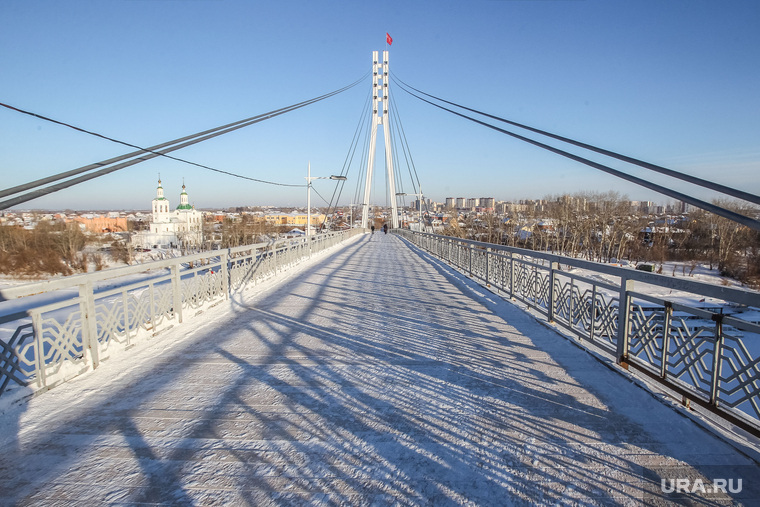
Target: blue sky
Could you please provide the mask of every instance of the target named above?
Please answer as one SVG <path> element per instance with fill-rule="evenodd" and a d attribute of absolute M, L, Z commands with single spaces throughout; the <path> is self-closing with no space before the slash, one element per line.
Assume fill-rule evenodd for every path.
<path fill-rule="evenodd" d="M 391 33 L 390 71 L 412 86 L 456 102 L 661 165 L 760 194 L 760 1 L 640 0 L 512 0 L 347 2 L 286 0 L 271 2 L 236 0 L 107 0 L 75 1 L 3 0 L 0 5 L 0 101 L 138 145 L 148 146 L 302 101 L 347 85 L 370 71 L 372 50 L 385 50 L 385 32 Z M 447 197 L 541 198 L 566 192 L 615 190 L 634 199 L 666 202 L 670 199 L 455 117 L 412 98 L 392 84 L 391 90 L 425 195 L 439 201 Z M 315 176 L 340 173 L 371 84 L 367 81 L 335 97 L 173 154 L 201 164 L 266 180 L 303 185 L 309 160 Z M 160 172 L 168 197 L 178 203 L 183 177 L 193 204 L 205 208 L 251 205 L 304 205 L 305 189 L 265 185 L 222 175 L 166 159 L 156 159 L 30 202 L 19 208 L 123 209 L 149 207 Z M 0 166 L 4 188 L 128 152 L 124 147 L 0 107 Z M 612 166 L 708 200 L 718 196 L 684 183 L 669 183 L 662 177 L 616 164 Z M 343 201 L 351 201 L 363 162 L 351 165 Z M 386 204 L 383 172 L 375 177 L 373 203 Z M 332 191 L 331 181 L 314 181 L 314 188 L 326 198 Z M 383 167 L 382 143 L 378 144 L 377 170 Z M 412 191 L 407 177 L 403 190 Z"/>

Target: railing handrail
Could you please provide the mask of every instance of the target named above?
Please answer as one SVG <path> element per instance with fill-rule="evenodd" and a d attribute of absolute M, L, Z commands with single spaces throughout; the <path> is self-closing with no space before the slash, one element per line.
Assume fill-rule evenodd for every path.
<path fill-rule="evenodd" d="M 422 249 L 448 263 L 478 282 L 528 306 L 533 311 L 566 330 L 577 340 L 611 358 L 624 369 L 650 378 L 657 384 L 681 396 L 684 404 L 698 405 L 758 437 L 760 431 L 760 326 L 750 320 L 752 313 L 740 318 L 747 310 L 753 312 L 760 308 L 760 292 L 676 278 L 547 253 L 407 230 L 397 230 L 399 234 Z M 597 274 L 612 275 L 617 281 L 602 281 L 561 269 L 561 264 Z M 732 306 L 724 314 L 722 302 L 717 308 L 705 307 L 702 303 L 706 297 L 720 299 Z M 690 293 L 686 297 L 675 295 L 669 299 L 662 288 Z"/>
<path fill-rule="evenodd" d="M 126 350 L 136 341 L 183 323 L 186 316 L 196 315 L 256 283 L 274 276 L 319 252 L 366 230 L 352 229 L 345 231 L 324 233 L 303 238 L 279 240 L 199 253 L 13 287 L 0 292 L 7 305 L 0 306 L 9 313 L 0 317 L 2 324 L 16 322 L 15 326 L 4 326 L 0 338 L 3 359 L 0 363 L 0 396 L 20 386 L 35 391 L 49 388 L 72 377 L 97 367 L 102 358 L 110 354 L 113 342 Z M 111 286 L 97 286 L 99 282 L 122 279 Z M 185 269 L 185 264 L 198 262 L 203 265 Z M 127 277 L 136 274 L 146 274 L 137 281 Z"/>
<path fill-rule="evenodd" d="M 286 245 L 306 244 L 308 238 L 291 238 L 240 246 L 202 252 L 126 266 L 114 267 L 95 272 L 78 274 L 36 282 L 32 282 L 0 290 L 0 296 L 5 299 L 15 299 L 40 293 L 75 287 L 88 282 L 98 282 L 157 269 L 164 269 L 179 264 L 189 263 L 220 256 L 222 253 L 233 254 L 261 249 L 277 248 Z M 341 233 L 331 232 L 309 237 L 312 241 L 318 241 L 326 237 L 330 237 Z"/>
<path fill-rule="evenodd" d="M 757 307 L 760 303 L 760 292 L 742 288 L 721 286 L 699 281 L 672 277 L 665 275 L 628 268 L 555 254 L 514 247 L 447 236 L 408 230 L 403 229 L 403 232 L 437 239 L 457 242 L 495 251 L 506 252 L 532 258 L 536 258 L 551 262 L 557 262 L 561 264 L 594 271 L 640 282 L 653 284 L 696 294 L 702 294 L 720 299 L 729 299 L 737 303 L 744 304 Z"/>

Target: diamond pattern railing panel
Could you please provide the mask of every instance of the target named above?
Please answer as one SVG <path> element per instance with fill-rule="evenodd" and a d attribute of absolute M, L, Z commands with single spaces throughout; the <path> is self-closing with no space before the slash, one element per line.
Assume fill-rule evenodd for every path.
<path fill-rule="evenodd" d="M 760 308 L 760 297 L 755 293 L 681 281 L 675 282 L 666 277 L 524 250 L 408 231 L 400 231 L 403 236 L 465 272 L 539 311 L 568 330 L 580 340 L 588 341 L 620 362 L 624 361 L 644 370 L 648 376 L 673 388 L 734 422 L 745 424 L 760 434 L 760 325 L 731 317 L 731 326 L 721 326 L 724 315 L 691 306 L 666 301 L 659 297 L 633 292 L 631 283 L 639 279 L 650 286 L 668 288 L 677 283 L 678 289 L 693 294 L 695 301 L 710 297 L 734 303 L 736 307 Z M 560 263 L 593 274 L 593 279 L 558 269 Z M 628 306 L 620 308 L 623 295 Z"/>
<path fill-rule="evenodd" d="M 667 370 L 668 376 L 686 384 L 709 397 L 709 385 L 712 378 L 712 371 L 714 344 L 714 330 L 706 327 L 701 327 L 694 329 L 690 329 L 684 320 L 679 319 L 670 325 L 670 341 L 667 353 Z"/>
<path fill-rule="evenodd" d="M 594 327 L 594 332 L 592 341 L 604 349 L 611 352 L 615 351 L 617 347 L 619 306 L 619 299 L 616 297 L 611 297 L 601 293 L 597 293 L 593 303 L 593 313 L 594 317 L 591 323 Z"/>
<path fill-rule="evenodd" d="M 0 380 L 0 397 L 11 382 L 23 387 L 28 386 L 33 377 L 37 361 L 36 350 L 33 346 L 34 334 L 32 323 L 23 323 L 15 329 L 13 334 L 7 342 L 0 341 Z"/>
<path fill-rule="evenodd" d="M 56 378 L 71 373 L 71 368 L 64 368 L 69 364 L 80 370 L 88 368 L 85 362 L 85 349 L 82 324 L 83 317 L 81 310 L 77 308 L 68 312 L 60 310 L 48 312 L 40 312 L 39 323 L 36 330 L 36 339 L 34 343 L 36 347 L 35 355 L 39 354 L 39 360 L 41 368 L 40 374 L 45 379 L 52 377 Z"/>
<path fill-rule="evenodd" d="M 659 368 L 663 359 L 662 354 L 663 334 L 664 330 L 663 326 L 664 320 L 663 312 L 649 312 L 644 310 L 641 305 L 632 305 L 632 311 L 630 317 L 631 321 L 629 339 L 629 354 L 640 359 L 645 363 Z"/>
<path fill-rule="evenodd" d="M 722 350 L 722 362 L 720 368 L 720 403 L 729 407 L 739 409 L 760 418 L 760 355 L 753 358 L 741 338 L 726 333 Z"/>
<path fill-rule="evenodd" d="M 139 335 L 155 334 L 169 326 L 179 324 L 184 310 L 194 310 L 227 298 L 230 291 L 240 290 L 292 267 L 311 255 L 364 231 L 355 229 L 346 232 L 321 234 L 307 239 L 282 241 L 274 244 L 253 245 L 195 255 L 79 276 L 70 283 L 66 279 L 52 284 L 58 289 L 80 290 L 77 297 L 59 303 L 34 305 L 27 311 L 1 317 L 0 336 L 0 396 L 17 387 L 30 387 L 35 381 L 38 388 L 47 387 L 98 364 L 102 354 L 108 354 L 117 345 L 123 348 Z M 122 288 L 110 288 L 96 294 L 93 287 L 100 280 L 117 280 L 120 275 L 145 278 L 143 282 L 125 282 Z M 20 298 L 51 290 L 49 283 L 45 285 L 30 284 Z M 144 277 L 148 271 L 154 275 Z"/>

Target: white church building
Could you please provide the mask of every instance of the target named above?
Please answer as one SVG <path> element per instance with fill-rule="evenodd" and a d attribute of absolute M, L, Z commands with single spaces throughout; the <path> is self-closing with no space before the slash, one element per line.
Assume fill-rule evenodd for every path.
<path fill-rule="evenodd" d="M 190 205 L 186 188 L 183 182 L 180 198 L 180 203 L 175 209 L 171 209 L 169 200 L 165 197 L 163 189 L 159 178 L 156 196 L 152 202 L 152 218 L 149 231 L 143 231 L 135 235 L 133 242 L 136 246 L 143 246 L 149 248 L 177 248 L 197 246 L 201 245 L 203 239 L 202 234 L 202 213 Z"/>

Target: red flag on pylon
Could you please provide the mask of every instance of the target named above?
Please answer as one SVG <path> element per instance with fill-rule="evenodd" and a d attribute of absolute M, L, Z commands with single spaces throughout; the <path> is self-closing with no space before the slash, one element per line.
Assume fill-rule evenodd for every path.
<path fill-rule="evenodd" d="M 393 40 L 391 36 L 387 33 L 386 34 L 386 41 L 388 45 L 392 45 Z"/>

